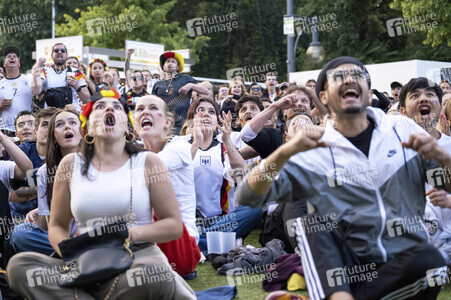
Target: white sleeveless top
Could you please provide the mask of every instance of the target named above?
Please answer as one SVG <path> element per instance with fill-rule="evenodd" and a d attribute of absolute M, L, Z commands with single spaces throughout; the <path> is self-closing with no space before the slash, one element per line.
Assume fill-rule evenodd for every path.
<path fill-rule="evenodd" d="M 71 201 L 71 211 L 79 225 L 79 234 L 84 233 L 98 226 L 110 224 L 120 220 L 128 220 L 129 216 L 130 190 L 130 158 L 125 164 L 115 171 L 105 172 L 96 170 L 91 164 L 89 167 L 88 176 L 82 176 L 81 171 L 84 160 L 80 153 L 75 156 L 74 168 L 70 185 Z M 133 189 L 133 211 L 132 216 L 133 220 L 132 227 L 140 226 L 149 224 L 153 222 L 151 211 L 150 193 L 145 182 L 145 163 L 148 152 L 146 151 L 133 155 L 132 187 Z"/>

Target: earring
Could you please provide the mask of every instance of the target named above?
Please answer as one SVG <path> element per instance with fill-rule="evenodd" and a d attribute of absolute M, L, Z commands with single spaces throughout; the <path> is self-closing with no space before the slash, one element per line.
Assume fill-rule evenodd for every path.
<path fill-rule="evenodd" d="M 124 135 L 124 139 L 126 143 L 131 143 L 135 141 L 136 137 L 134 134 L 135 133 L 129 132 Z"/>
<path fill-rule="evenodd" d="M 95 137 L 93 136 L 86 135 L 85 134 L 84 139 L 87 144 L 93 144 L 95 140 Z"/>

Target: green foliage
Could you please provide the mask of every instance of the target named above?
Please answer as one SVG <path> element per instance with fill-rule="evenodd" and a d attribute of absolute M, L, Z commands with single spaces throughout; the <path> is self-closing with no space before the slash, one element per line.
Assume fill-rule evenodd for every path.
<path fill-rule="evenodd" d="M 77 19 L 69 15 L 64 15 L 66 22 L 57 26 L 56 32 L 61 36 L 84 35 L 84 44 L 89 46 L 117 49 L 124 49 L 126 39 L 160 44 L 164 44 L 166 50 L 183 49 L 190 48 L 192 56 L 196 59 L 198 53 L 203 47 L 207 45 L 208 37 L 202 36 L 191 39 L 188 36 L 186 27 L 182 26 L 177 21 L 171 22 L 166 22 L 166 15 L 176 4 L 178 0 L 174 0 L 157 5 L 154 1 L 124 1 L 110 0 L 97 7 L 87 7 L 84 11 L 78 10 L 80 15 Z M 100 34 L 89 34 L 89 22 L 98 18 L 102 18 L 108 22 L 115 19 L 120 20 L 121 27 L 115 30 L 112 26 L 106 26 L 110 31 L 104 31 Z"/>
<path fill-rule="evenodd" d="M 451 7 L 447 1 L 437 0 L 393 0 L 393 3 L 389 6 L 394 9 L 401 10 L 404 18 L 411 18 L 415 16 L 421 16 L 434 14 L 434 19 L 437 23 L 437 27 L 433 30 L 427 31 L 427 38 L 422 42 L 425 44 L 429 44 L 433 46 L 437 46 L 443 44 L 447 44 L 448 47 L 451 47 L 451 41 L 449 37 L 451 33 L 451 22 L 450 24 Z"/>

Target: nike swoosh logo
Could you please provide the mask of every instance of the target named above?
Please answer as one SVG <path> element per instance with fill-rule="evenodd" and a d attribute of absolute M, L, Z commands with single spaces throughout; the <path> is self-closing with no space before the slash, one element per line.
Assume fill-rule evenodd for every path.
<path fill-rule="evenodd" d="M 393 149 L 389 151 L 387 155 L 387 157 L 391 157 L 396 154 L 396 149 Z"/>

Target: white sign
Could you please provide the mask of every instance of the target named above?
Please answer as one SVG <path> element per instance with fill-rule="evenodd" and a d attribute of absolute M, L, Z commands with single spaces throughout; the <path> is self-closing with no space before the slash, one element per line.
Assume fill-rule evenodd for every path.
<path fill-rule="evenodd" d="M 80 60 L 82 60 L 83 54 L 83 35 L 78 35 L 80 36 L 75 36 L 65 37 L 50 39 L 42 39 L 36 40 L 36 58 L 38 59 L 42 57 L 47 59 L 46 63 L 54 62 L 51 57 L 52 51 L 52 47 L 57 43 L 61 43 L 65 45 L 68 52 L 68 56 L 72 56 L 76 57 Z"/>
<path fill-rule="evenodd" d="M 283 30 L 284 35 L 294 35 L 295 31 L 294 30 L 294 17 L 284 17 L 284 21 Z"/>
<path fill-rule="evenodd" d="M 131 48 L 135 49 L 135 51 L 132 55 L 130 61 L 131 65 L 131 69 L 141 69 L 145 67 L 150 70 L 158 71 L 159 59 L 160 55 L 164 53 L 164 45 L 127 40 L 125 42 L 125 47 L 126 51 Z"/>

